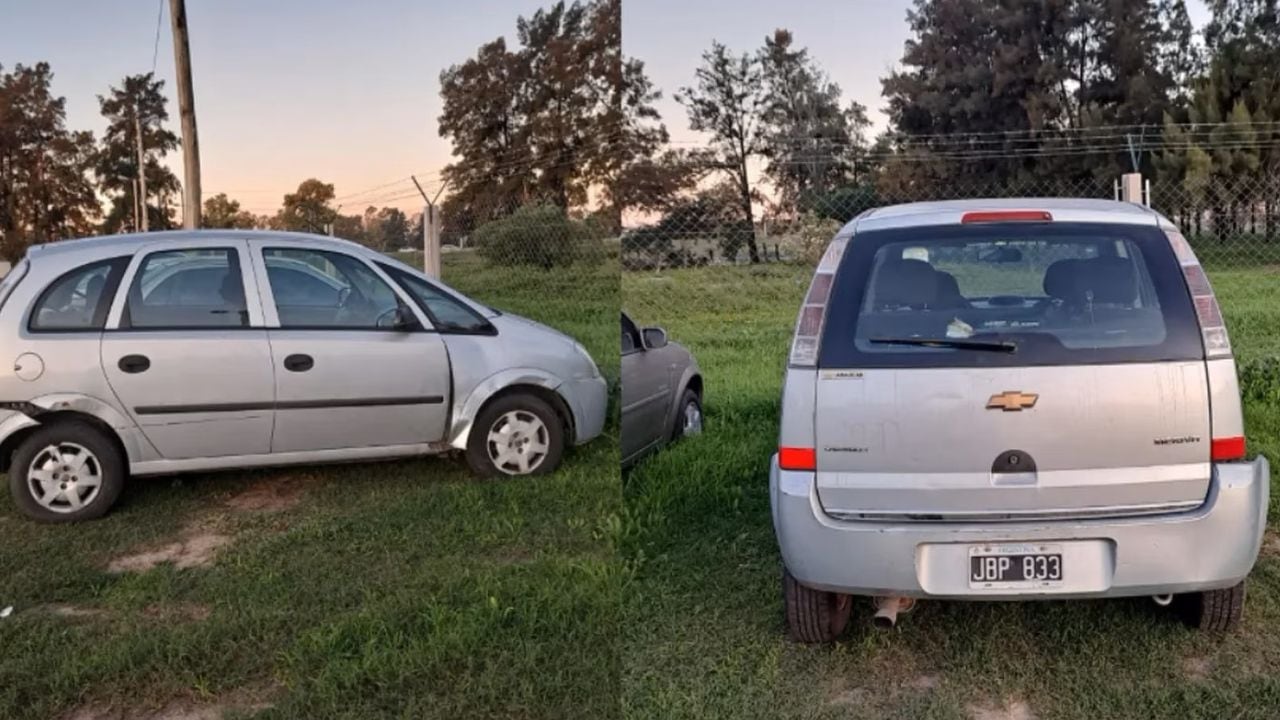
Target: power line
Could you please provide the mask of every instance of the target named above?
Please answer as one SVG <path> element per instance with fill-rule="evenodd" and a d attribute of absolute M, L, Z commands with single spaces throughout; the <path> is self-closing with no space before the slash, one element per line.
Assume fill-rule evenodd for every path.
<path fill-rule="evenodd" d="M 155 37 L 153 47 L 153 57 L 151 69 L 151 73 L 154 75 L 156 69 L 158 56 L 158 47 L 160 39 L 161 27 L 161 23 L 163 15 L 163 11 L 166 0 L 159 0 L 155 32 Z"/>

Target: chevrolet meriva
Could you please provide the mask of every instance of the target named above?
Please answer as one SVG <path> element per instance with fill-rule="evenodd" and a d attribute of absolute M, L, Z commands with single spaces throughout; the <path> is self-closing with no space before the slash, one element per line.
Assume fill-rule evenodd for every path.
<path fill-rule="evenodd" d="M 349 242 L 308 235 L 230 231 L 198 231 L 114 236 L 36 246 L 0 284 L 0 355 L 13 370 L 0 375 L 0 457 L 16 507 L 33 518 L 49 521 L 88 519 L 107 512 L 128 476 L 227 468 L 398 457 L 458 450 L 480 475 L 528 475 L 553 471 L 567 445 L 586 442 L 601 433 L 606 413 L 606 384 L 584 347 L 548 327 L 480 305 L 394 260 Z"/>
<path fill-rule="evenodd" d="M 1242 411 L 1233 356 L 1218 304 L 1191 247 L 1169 220 L 1145 207 L 1108 201 L 1022 199 L 924 203 L 871 210 L 854 219 L 835 236 L 815 273 L 798 319 L 783 391 L 779 453 L 773 458 L 770 480 L 774 524 L 783 559 L 786 616 L 792 636 L 809 643 L 833 640 L 847 624 L 854 595 L 874 596 L 884 625 L 917 599 L 1007 600 L 1152 596 L 1161 604 L 1178 603 L 1199 628 L 1228 629 L 1241 618 L 1246 580 L 1259 551 L 1268 505 L 1269 465 L 1265 458 L 1246 459 Z"/>

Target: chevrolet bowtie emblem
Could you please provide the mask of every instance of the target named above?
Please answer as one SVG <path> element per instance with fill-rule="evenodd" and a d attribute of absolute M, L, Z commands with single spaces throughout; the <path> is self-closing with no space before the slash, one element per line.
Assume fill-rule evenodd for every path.
<path fill-rule="evenodd" d="M 1013 412 L 1034 407 L 1039 395 L 1032 393 L 1023 393 L 1019 391 L 1007 391 L 990 397 L 986 406 L 987 409 L 999 409 L 1006 412 Z"/>

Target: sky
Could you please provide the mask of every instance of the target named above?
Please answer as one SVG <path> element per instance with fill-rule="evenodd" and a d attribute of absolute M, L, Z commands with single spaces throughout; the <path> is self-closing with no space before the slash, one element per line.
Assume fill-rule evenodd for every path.
<path fill-rule="evenodd" d="M 222 191 L 256 214 L 274 213 L 284 195 L 309 176 L 333 183 L 344 213 L 356 213 L 371 203 L 418 211 L 422 204 L 408 177 L 415 173 L 431 193 L 439 184 L 439 170 L 450 161 L 449 143 L 437 135 L 440 71 L 473 56 L 478 46 L 501 35 L 513 40 L 517 16 L 530 14 L 551 0 L 376 0 L 187 0 L 193 71 L 205 198 Z M 658 106 L 675 141 L 696 139 L 672 93 L 691 82 L 702 53 L 715 38 L 738 52 L 757 48 L 776 27 L 788 27 L 851 98 L 867 106 L 876 129 L 883 127 L 879 79 L 895 66 L 907 37 L 906 0 L 623 0 L 623 51 L 644 60 L 652 80 L 665 94 Z M 54 92 L 66 98 L 68 127 L 101 133 L 105 126 L 96 97 L 129 74 L 155 69 L 171 99 L 169 128 L 178 131 L 168 0 L 0 0 L 0 66 L 48 61 L 54 72 Z M 1202 0 L 1191 0 L 1192 19 L 1199 25 L 1206 19 Z M 181 178 L 180 153 L 170 153 L 168 163 Z M 164 6 L 157 47 L 157 15 Z"/>

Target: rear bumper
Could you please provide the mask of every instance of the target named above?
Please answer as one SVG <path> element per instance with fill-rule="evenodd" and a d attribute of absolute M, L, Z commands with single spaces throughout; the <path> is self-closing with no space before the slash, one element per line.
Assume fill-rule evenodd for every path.
<path fill-rule="evenodd" d="M 1251 462 L 1214 464 L 1210 493 L 1203 506 L 1184 513 L 1120 519 L 1066 520 L 1013 523 L 897 523 L 837 520 L 825 514 L 818 501 L 813 472 L 780 471 L 776 455 L 771 461 L 770 486 L 774 525 L 784 563 L 793 576 L 806 586 L 843 593 L 963 599 L 1016 599 L 1137 596 L 1198 591 L 1232 586 L 1243 579 L 1255 563 L 1265 527 L 1269 493 L 1269 462 L 1261 456 Z M 1063 547 L 1064 582 L 1058 586 L 1029 589 L 974 589 L 968 583 L 968 546 L 991 543 L 1052 543 Z"/>
<path fill-rule="evenodd" d="M 607 383 L 603 377 L 597 377 L 567 381 L 557 388 L 568 404 L 573 413 L 576 436 L 572 441 L 576 444 L 583 444 L 595 438 L 602 432 L 606 417 L 608 400 L 607 393 Z"/>

